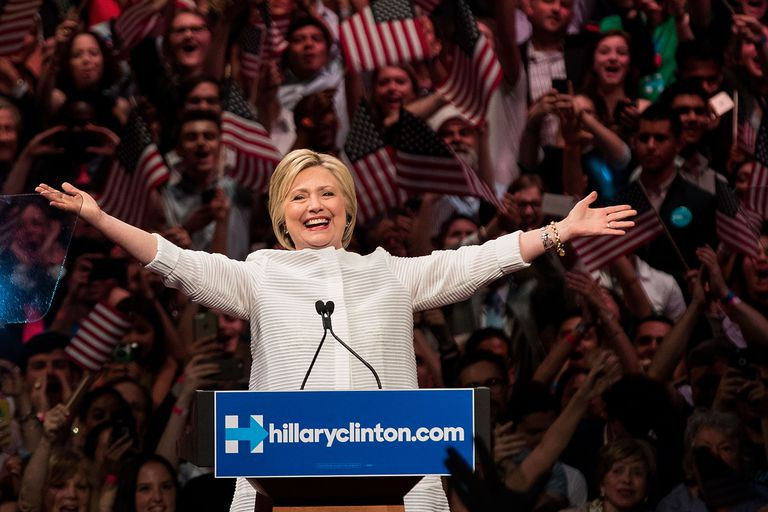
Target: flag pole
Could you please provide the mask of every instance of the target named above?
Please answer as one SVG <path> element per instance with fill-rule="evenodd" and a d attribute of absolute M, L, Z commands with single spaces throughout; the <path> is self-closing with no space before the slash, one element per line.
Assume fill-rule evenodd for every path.
<path fill-rule="evenodd" d="M 646 189 L 639 178 L 637 182 L 651 209 L 654 213 L 658 221 L 662 227 L 664 233 L 671 244 L 676 254 L 682 263 L 686 273 L 690 271 L 690 269 L 682 253 L 677 245 L 663 220 L 656 209 L 650 201 Z"/>
<path fill-rule="evenodd" d="M 738 144 L 738 132 L 739 118 L 739 95 L 738 91 L 734 91 L 734 96 L 733 100 L 734 104 L 732 118 L 732 144 Z"/>

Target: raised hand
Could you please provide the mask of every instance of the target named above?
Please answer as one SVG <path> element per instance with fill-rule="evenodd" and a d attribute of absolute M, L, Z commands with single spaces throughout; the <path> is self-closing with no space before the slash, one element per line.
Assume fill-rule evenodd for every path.
<path fill-rule="evenodd" d="M 58 209 L 80 215 L 81 218 L 90 224 L 94 224 L 103 212 L 93 197 L 70 184 L 65 182 L 62 186 L 62 190 L 60 191 L 46 184 L 42 183 L 34 189 L 48 201 L 50 205 Z"/>
<path fill-rule="evenodd" d="M 63 436 L 69 423 L 70 417 L 69 411 L 64 404 L 59 404 L 46 412 L 43 424 L 44 436 L 50 441 L 54 441 Z"/>
<path fill-rule="evenodd" d="M 617 205 L 599 208 L 589 208 L 597 200 L 597 193 L 593 191 L 583 199 L 577 203 L 562 222 L 561 235 L 564 241 L 574 238 L 585 236 L 610 235 L 624 235 L 626 229 L 634 226 L 634 221 L 624 220 L 634 216 L 638 213 L 629 205 Z"/>

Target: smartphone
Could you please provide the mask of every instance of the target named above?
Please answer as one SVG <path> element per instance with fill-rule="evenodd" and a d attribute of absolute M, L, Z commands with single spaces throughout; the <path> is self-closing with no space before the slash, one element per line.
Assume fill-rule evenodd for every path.
<path fill-rule="evenodd" d="M 628 100 L 619 100 L 616 105 L 613 114 L 614 122 L 619 123 L 621 113 L 627 108 L 631 106 L 636 106 L 635 102 Z"/>
<path fill-rule="evenodd" d="M 551 87 L 561 94 L 569 94 L 569 85 L 567 79 L 557 78 L 551 78 Z"/>
<path fill-rule="evenodd" d="M 113 444 L 126 435 L 131 439 L 135 439 L 135 424 L 132 418 L 125 417 L 121 414 L 117 414 L 111 418 L 112 427 L 110 439 Z"/>
<path fill-rule="evenodd" d="M 218 332 L 218 318 L 213 312 L 197 313 L 193 319 L 193 334 L 195 342 L 212 340 L 217 338 Z"/>
<path fill-rule="evenodd" d="M 239 381 L 244 375 L 244 365 L 243 361 L 237 358 L 224 358 L 213 361 L 219 365 L 219 371 L 211 376 L 214 380 L 232 381 Z"/>
<path fill-rule="evenodd" d="M 214 197 L 216 193 L 216 189 L 210 188 L 212 189 L 207 189 L 202 192 L 201 195 L 201 200 L 203 204 L 209 204 L 212 200 Z"/>
<path fill-rule="evenodd" d="M 729 361 L 729 366 L 739 371 L 743 378 L 750 380 L 756 379 L 757 375 L 755 367 L 751 365 L 747 349 L 736 349 Z"/>

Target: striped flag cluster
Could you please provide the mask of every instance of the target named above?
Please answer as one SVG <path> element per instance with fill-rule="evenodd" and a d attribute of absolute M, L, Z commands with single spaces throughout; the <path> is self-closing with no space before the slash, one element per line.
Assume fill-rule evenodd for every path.
<path fill-rule="evenodd" d="M 637 215 L 634 219 L 635 226 L 627 230 L 624 236 L 607 235 L 581 238 L 576 239 L 571 243 L 575 253 L 576 253 L 588 272 L 598 270 L 618 257 L 629 253 L 650 242 L 663 232 L 664 228 L 658 216 L 639 183 L 634 182 L 618 193 L 609 204 L 629 204 L 637 211 Z"/>
<path fill-rule="evenodd" d="M 269 2 L 264 1 L 254 7 L 256 8 L 251 11 L 252 15 L 250 21 L 252 25 L 259 26 L 266 31 L 263 50 L 265 59 L 278 59 L 287 47 L 288 43 L 285 37 L 292 19 L 290 14 L 278 16 L 273 16 L 269 7 Z"/>
<path fill-rule="evenodd" d="M 414 18 L 415 14 L 409 0 L 377 0 L 343 22 L 340 27 L 340 42 L 347 64 L 357 71 L 368 70 L 415 61 L 423 60 L 431 55 L 421 23 Z"/>
<path fill-rule="evenodd" d="M 768 218 L 768 121 L 764 118 L 761 123 L 755 142 L 755 161 L 750 178 L 747 200 L 748 207 L 762 216 L 763 219 Z"/>
<path fill-rule="evenodd" d="M 453 58 L 445 81 L 435 88 L 459 109 L 475 125 L 484 119 L 490 97 L 499 86 L 502 79 L 502 69 L 490 43 L 477 27 L 477 22 L 468 5 L 462 0 L 456 0 L 456 11 Z"/>
<path fill-rule="evenodd" d="M 151 36 L 158 36 L 162 28 L 162 12 L 157 9 L 151 0 L 145 0 L 134 3 L 126 8 L 115 21 L 114 26 L 114 31 L 119 40 L 123 50 L 129 50 L 137 45 L 145 38 Z"/>
<path fill-rule="evenodd" d="M 405 194 L 398 189 L 396 178 L 396 169 L 389 150 L 385 145 L 377 129 L 370 112 L 367 102 L 363 101 L 355 112 L 344 147 L 346 155 L 349 159 L 355 180 L 358 203 L 358 212 L 361 222 L 365 222 L 379 214 L 399 205 L 405 200 Z"/>
<path fill-rule="evenodd" d="M 222 118 L 222 143 L 236 152 L 237 157 L 235 167 L 228 171 L 229 175 L 244 187 L 254 190 L 265 190 L 272 172 L 282 158 L 280 152 L 276 149 L 264 127 L 256 121 L 251 109 L 238 86 L 232 83 L 225 97 Z"/>
<path fill-rule="evenodd" d="M 730 188 L 727 182 L 717 179 L 715 183 L 715 207 L 716 231 L 718 239 L 732 250 L 757 258 L 762 251 L 759 244 L 759 231 L 762 220 L 759 213 L 745 209 L 740 206 L 734 193 Z"/>
<path fill-rule="evenodd" d="M 464 196 L 478 196 L 499 207 L 500 203 L 490 187 L 480 179 L 478 175 L 423 121 L 402 109 L 398 123 L 398 138 L 396 142 L 396 158 L 397 182 L 404 189 L 415 192 L 433 192 Z"/>
<path fill-rule="evenodd" d="M 5 56 L 13 54 L 17 52 L 21 49 L 25 37 L 31 30 L 35 21 L 35 17 L 41 5 L 42 0 L 5 0 L 0 2 L 0 56 Z"/>
<path fill-rule="evenodd" d="M 421 9 L 422 13 L 426 15 L 430 14 L 437 6 L 441 4 L 443 0 L 413 0 L 413 4 Z"/>
<path fill-rule="evenodd" d="M 241 54 L 241 72 L 244 77 L 250 80 L 254 80 L 258 78 L 260 69 L 264 58 L 264 41 L 266 34 L 266 30 L 263 26 L 248 24 L 243 29 L 240 34 L 239 41 L 239 46 Z"/>
<path fill-rule="evenodd" d="M 131 325 L 127 317 L 120 312 L 100 302 L 86 317 L 75 335 L 65 349 L 67 356 L 75 363 L 85 369 L 93 372 L 97 371 L 111 358 L 113 349 L 118 342 L 124 337 Z"/>
<path fill-rule="evenodd" d="M 166 182 L 170 176 L 170 172 L 157 146 L 152 139 L 149 129 L 143 119 L 135 111 L 130 118 L 116 151 L 116 157 L 109 172 L 104 189 L 98 200 L 100 207 L 108 213 L 130 224 L 138 226 L 143 225 L 147 202 L 150 192 Z"/>

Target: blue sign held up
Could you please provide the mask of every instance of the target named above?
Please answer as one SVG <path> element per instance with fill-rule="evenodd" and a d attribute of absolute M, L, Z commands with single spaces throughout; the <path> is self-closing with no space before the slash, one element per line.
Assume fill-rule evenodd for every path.
<path fill-rule="evenodd" d="M 454 447 L 467 461 L 474 462 L 474 395 L 471 389 L 410 390 L 279 392 L 216 392 L 215 397 L 215 457 L 216 477 L 356 476 L 374 476 L 448 474 L 444 464 L 448 447 Z"/>

